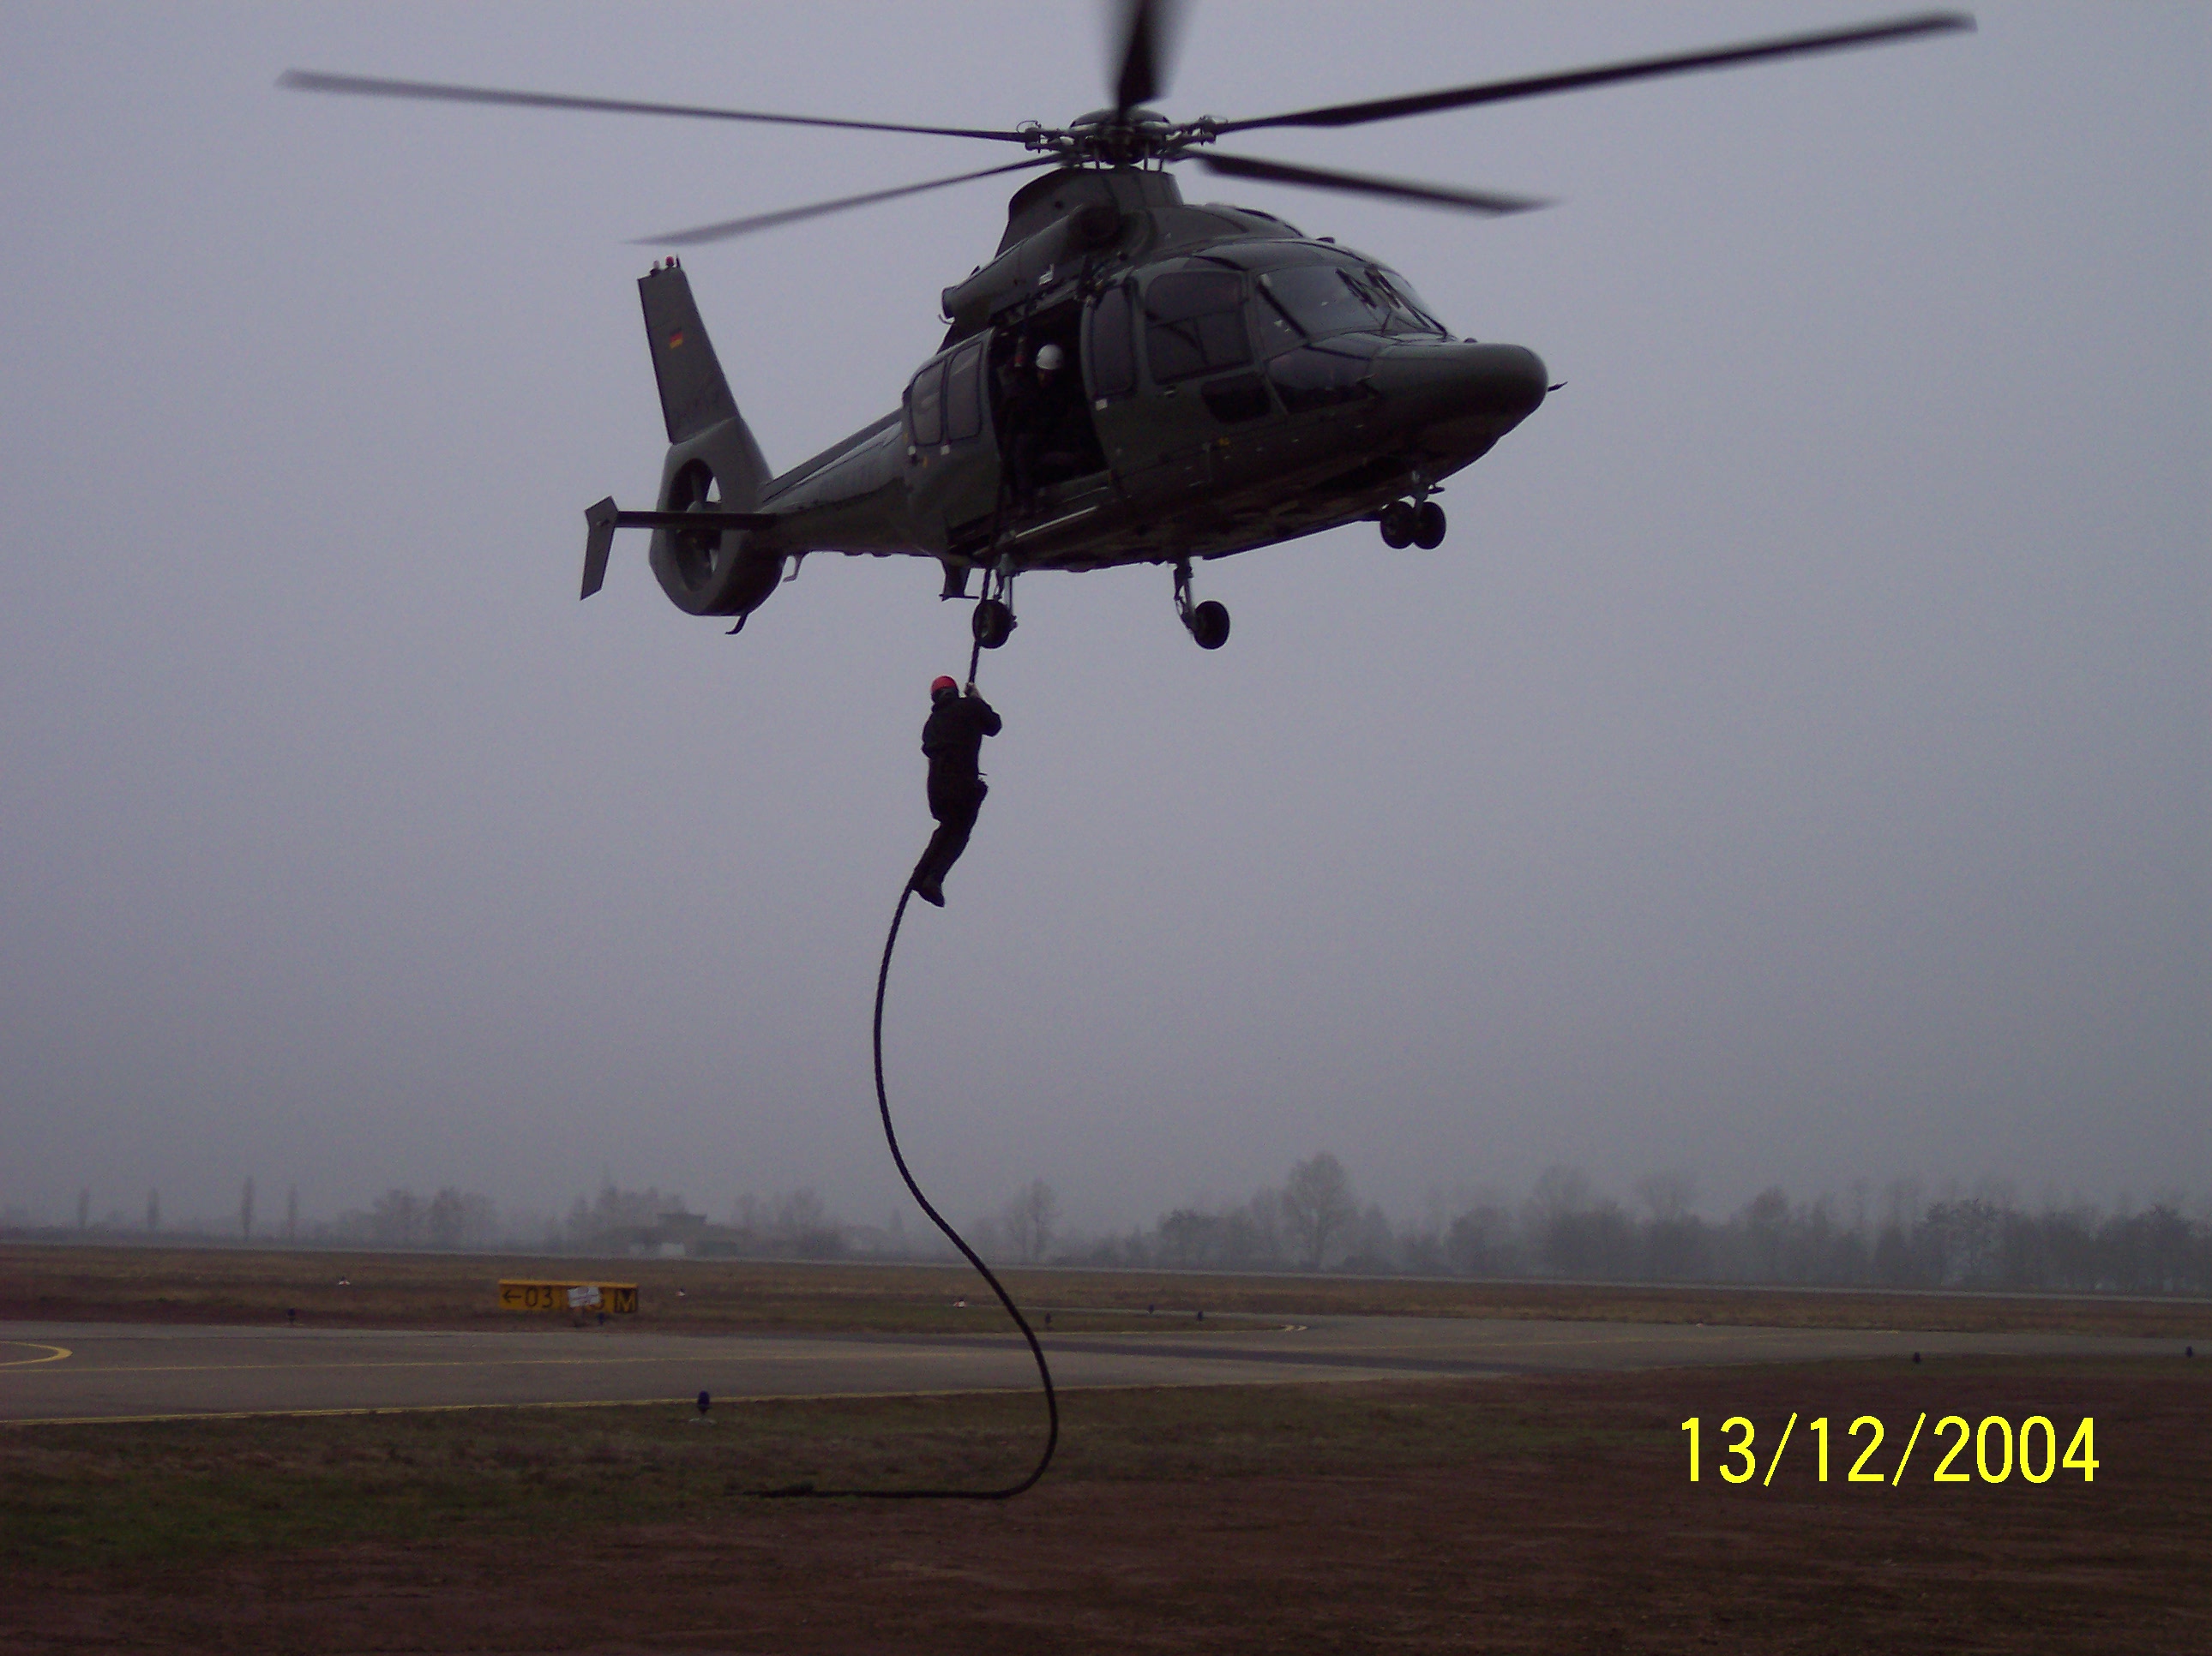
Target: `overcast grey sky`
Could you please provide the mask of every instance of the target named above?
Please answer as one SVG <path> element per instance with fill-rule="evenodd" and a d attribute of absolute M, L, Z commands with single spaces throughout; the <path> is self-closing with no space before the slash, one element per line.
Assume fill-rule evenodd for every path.
<path fill-rule="evenodd" d="M 909 922 L 889 1019 L 893 1096 L 918 1174 L 964 1213 L 1045 1176 L 1080 1226 L 1244 1192 L 1323 1147 L 1393 1210 L 1571 1161 L 1615 1190 L 1655 1168 L 1686 1169 L 1713 1210 L 1778 1180 L 1799 1195 L 1909 1174 L 2110 1198 L 2212 1185 L 2208 515 L 2212 355 L 2207 9 L 1988 4 L 1976 35 L 1249 145 L 1279 158 L 1557 197 L 1557 209 L 1498 222 L 1184 174 L 1190 198 L 1245 200 L 1401 268 L 1458 332 L 1533 346 L 1568 387 L 1449 489 L 1447 545 L 1393 553 L 1363 527 L 1203 567 L 1236 637 L 1202 654 L 1174 622 L 1163 570 L 1030 578 L 1018 636 L 983 671 L 1007 728 L 986 755 L 995 790 L 945 911 Z M 872 1113 L 866 1030 L 881 930 L 927 828 L 916 738 L 930 676 L 965 664 L 966 622 L 928 563 L 816 558 L 734 640 L 669 606 L 626 542 L 603 597 L 575 602 L 585 504 L 650 496 L 663 448 L 634 287 L 651 232 L 991 163 L 958 142 L 308 97 L 271 88 L 294 66 L 930 123 L 1062 122 L 1103 100 L 1103 14 L 1084 4 L 48 6 L 0 6 L 0 1202 L 58 1219 L 86 1184 L 95 1207 L 222 1212 L 246 1174 L 325 1214 L 399 1184 L 457 1182 L 551 1208 L 608 1172 L 720 1212 L 736 1192 L 811 1185 L 854 1217 L 902 1204 Z M 989 182 L 692 253 L 685 261 L 721 358 L 772 464 L 785 467 L 881 413 L 940 334 L 936 295 L 994 248 L 1006 191 Z M 1264 5 L 1213 0 L 1191 16 L 1164 107 L 1232 117 L 1869 19 L 1901 3 Z"/>

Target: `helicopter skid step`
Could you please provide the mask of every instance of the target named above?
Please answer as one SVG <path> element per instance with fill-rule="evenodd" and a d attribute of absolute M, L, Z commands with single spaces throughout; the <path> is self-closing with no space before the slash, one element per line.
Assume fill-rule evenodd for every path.
<path fill-rule="evenodd" d="M 1038 522 L 1004 531 L 995 544 L 1002 551 L 1039 541 L 1070 526 L 1094 518 L 1105 509 L 1103 502 L 1084 506 Z"/>

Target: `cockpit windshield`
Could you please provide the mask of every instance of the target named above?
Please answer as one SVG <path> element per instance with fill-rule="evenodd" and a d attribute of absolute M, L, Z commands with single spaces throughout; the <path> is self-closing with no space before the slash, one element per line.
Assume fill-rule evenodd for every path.
<path fill-rule="evenodd" d="M 1259 276 L 1261 333 L 1271 350 L 1350 332 L 1438 335 L 1444 332 L 1403 278 L 1378 268 L 1357 270 L 1331 263 L 1278 269 Z"/>
<path fill-rule="evenodd" d="M 1390 306 L 1394 322 L 1389 331 L 1403 332 L 1408 331 L 1442 335 L 1448 331 L 1436 320 L 1432 311 L 1404 277 L 1393 271 L 1376 266 L 1365 274 L 1379 297 Z"/>
<path fill-rule="evenodd" d="M 1304 339 L 1316 339 L 1350 331 L 1380 331 L 1386 313 L 1362 288 L 1354 284 L 1350 270 L 1331 264 L 1296 267 L 1268 272 L 1260 278 L 1261 292 Z"/>

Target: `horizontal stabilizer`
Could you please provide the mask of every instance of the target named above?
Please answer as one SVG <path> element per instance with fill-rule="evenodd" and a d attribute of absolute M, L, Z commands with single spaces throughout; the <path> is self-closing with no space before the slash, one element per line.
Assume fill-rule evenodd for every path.
<path fill-rule="evenodd" d="M 621 527 L 720 532 L 762 529 L 776 523 L 775 514 L 701 510 L 679 512 L 619 510 L 611 496 L 586 508 L 587 536 L 580 597 L 587 598 L 602 589 L 615 531 Z"/>

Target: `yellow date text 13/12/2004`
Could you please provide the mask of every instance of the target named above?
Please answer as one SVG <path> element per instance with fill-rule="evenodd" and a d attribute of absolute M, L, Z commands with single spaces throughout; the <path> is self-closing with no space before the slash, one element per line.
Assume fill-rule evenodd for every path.
<path fill-rule="evenodd" d="M 2076 1472 L 2084 1483 L 2093 1482 L 2099 1464 L 2095 1457 L 2094 1417 L 2082 1416 L 2060 1453 L 2061 1429 L 2045 1415 L 2029 1416 L 2017 1426 L 2002 1416 L 1987 1416 L 1976 1427 L 1955 1413 L 1937 1419 L 1926 1455 L 1933 1460 L 1929 1480 L 1936 1483 L 2004 1483 L 2016 1474 L 2028 1484 L 2049 1484 L 2059 1472 Z M 1850 1459 L 1842 1482 L 1900 1485 L 1929 1420 L 1923 1411 L 1891 1467 L 1881 1453 L 1888 1433 L 1882 1420 L 1869 1414 L 1856 1417 L 1836 1447 L 1838 1462 Z M 1791 1414 L 1761 1472 L 1755 1423 L 1744 1416 L 1729 1416 L 1722 1425 L 1723 1441 L 1717 1471 L 1727 1483 L 1771 1486 L 1800 1418 Z M 1808 1422 L 1809 1450 L 1814 1457 L 1818 1482 L 1827 1483 L 1831 1476 L 1831 1419 L 1824 1415 Z M 1701 1418 L 1694 1416 L 1680 1423 L 1688 1437 L 1689 1481 L 1700 1482 L 1704 1465 Z"/>

